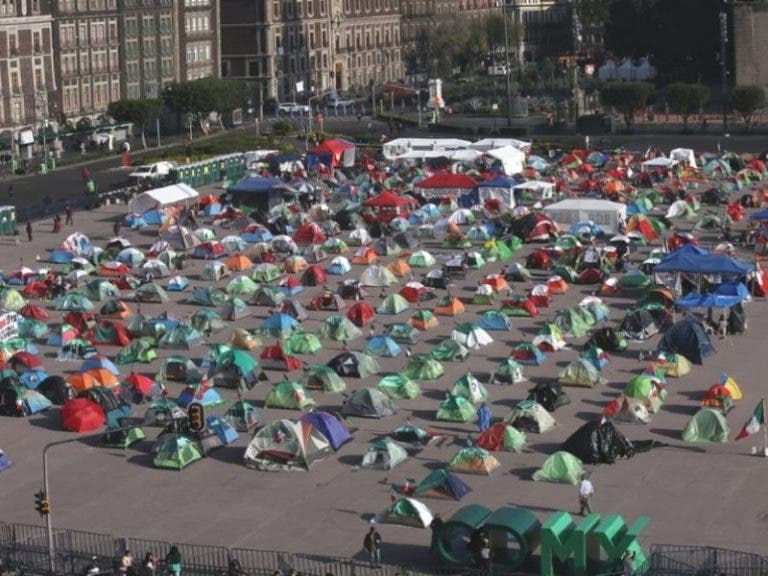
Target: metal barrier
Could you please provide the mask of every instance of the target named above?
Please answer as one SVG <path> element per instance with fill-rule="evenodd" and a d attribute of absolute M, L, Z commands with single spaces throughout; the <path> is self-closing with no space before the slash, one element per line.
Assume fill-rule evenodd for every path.
<path fill-rule="evenodd" d="M 755 554 L 711 547 L 705 547 L 670 545 L 653 545 L 651 549 L 649 575 L 654 576 L 765 576 L 768 572 L 768 557 Z"/>

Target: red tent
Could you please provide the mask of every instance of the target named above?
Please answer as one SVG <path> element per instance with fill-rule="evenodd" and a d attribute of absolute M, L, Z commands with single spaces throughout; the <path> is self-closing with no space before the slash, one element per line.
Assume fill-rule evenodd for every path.
<path fill-rule="evenodd" d="M 299 245 L 320 244 L 325 241 L 326 237 L 321 227 L 316 222 L 306 222 L 300 226 L 298 230 L 293 234 L 292 239 Z"/>
<path fill-rule="evenodd" d="M 23 317 L 30 319 L 34 319 L 43 321 L 47 320 L 49 316 L 46 310 L 41 307 L 37 305 L 31 304 L 27 304 L 19 310 L 19 314 Z"/>
<path fill-rule="evenodd" d="M 96 324 L 96 317 L 94 313 L 90 312 L 78 312 L 70 311 L 63 316 L 62 321 L 72 326 L 80 333 L 86 332 Z"/>
<path fill-rule="evenodd" d="M 334 168 L 343 163 L 343 159 L 345 152 L 357 149 L 355 144 L 345 140 L 336 138 L 337 139 L 325 139 L 315 148 L 307 152 L 325 156 L 330 156 L 331 160 L 331 167 Z"/>
<path fill-rule="evenodd" d="M 302 274 L 302 283 L 307 286 L 316 286 L 325 283 L 327 276 L 325 271 L 320 265 L 312 265 Z"/>
<path fill-rule="evenodd" d="M 430 296 L 430 292 L 428 288 L 422 284 L 417 282 L 408 282 L 398 293 L 406 300 L 411 303 L 415 303 L 427 298 Z"/>
<path fill-rule="evenodd" d="M 346 313 L 347 318 L 354 324 L 359 327 L 361 327 L 373 321 L 375 313 L 374 309 L 370 305 L 363 301 L 358 301 L 349 308 Z"/>
<path fill-rule="evenodd" d="M 477 183 L 470 177 L 464 174 L 457 174 L 441 172 L 414 184 L 417 188 L 428 189 L 440 189 L 444 190 L 448 189 L 459 190 L 472 190 L 477 187 Z"/>
<path fill-rule="evenodd" d="M 490 451 L 500 451 L 504 450 L 504 435 L 506 430 L 507 424 L 503 422 L 497 422 L 484 431 L 478 438 L 476 442 L 477 446 Z"/>
<path fill-rule="evenodd" d="M 8 362 L 15 368 L 17 364 L 27 369 L 33 369 L 42 367 L 42 363 L 40 359 L 34 355 L 26 351 L 15 352 Z"/>
<path fill-rule="evenodd" d="M 144 396 L 149 395 L 150 392 L 155 383 L 152 379 L 143 375 L 132 372 L 125 378 L 125 383 Z"/>
<path fill-rule="evenodd" d="M 132 341 L 124 325 L 108 320 L 102 320 L 95 326 L 86 333 L 85 338 L 95 345 L 103 345 L 126 346 Z"/>
<path fill-rule="evenodd" d="M 301 369 L 302 363 L 300 359 L 285 353 L 280 342 L 277 342 L 273 345 L 265 348 L 260 355 L 262 362 L 264 368 L 289 371 L 293 371 Z"/>
<path fill-rule="evenodd" d="M 62 425 L 65 429 L 76 432 L 89 432 L 97 430 L 106 424 L 106 417 L 104 411 L 99 404 L 86 398 L 75 398 L 66 402 L 61 409 L 61 419 Z"/>
<path fill-rule="evenodd" d="M 407 218 L 410 214 L 411 209 L 416 207 L 417 203 L 413 197 L 398 194 L 390 190 L 385 190 L 379 194 L 364 201 L 364 206 L 371 208 L 377 216 L 380 222 L 387 223 L 397 217 Z"/>

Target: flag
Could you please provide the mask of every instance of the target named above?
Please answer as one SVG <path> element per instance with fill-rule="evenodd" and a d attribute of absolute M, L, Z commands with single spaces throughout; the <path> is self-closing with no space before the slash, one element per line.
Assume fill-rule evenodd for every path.
<path fill-rule="evenodd" d="M 736 437 L 736 441 L 755 434 L 760 430 L 761 426 L 765 426 L 764 409 L 764 402 L 762 399 L 755 409 L 751 417 L 745 424 L 742 429 Z"/>

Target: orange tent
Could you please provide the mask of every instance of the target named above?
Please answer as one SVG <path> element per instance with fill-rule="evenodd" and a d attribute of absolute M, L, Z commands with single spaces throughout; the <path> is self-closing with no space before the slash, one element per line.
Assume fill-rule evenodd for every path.
<path fill-rule="evenodd" d="M 410 325 L 421 331 L 425 331 L 432 327 L 438 326 L 440 321 L 430 312 L 426 310 L 419 310 L 409 320 Z"/>
<path fill-rule="evenodd" d="M 305 258 L 301 256 L 291 256 L 285 260 L 284 265 L 285 271 L 293 273 L 303 272 L 309 268 L 309 264 Z"/>
<path fill-rule="evenodd" d="M 624 185 L 621 181 L 617 180 L 611 180 L 605 184 L 604 191 L 608 194 L 616 195 L 621 193 L 624 189 Z"/>
<path fill-rule="evenodd" d="M 454 316 L 465 311 L 465 307 L 459 299 L 455 297 L 451 297 L 450 299 L 444 298 L 439 301 L 434 310 L 434 313 L 438 315 L 450 316 Z"/>
<path fill-rule="evenodd" d="M 199 206 L 206 206 L 210 204 L 214 204 L 219 203 L 219 198 L 213 195 L 210 194 L 199 197 L 198 202 Z"/>
<path fill-rule="evenodd" d="M 120 383 L 118 377 L 109 370 L 102 368 L 97 368 L 85 372 L 84 375 L 90 376 L 96 384 L 105 387 L 109 387 L 118 386 Z"/>
<path fill-rule="evenodd" d="M 366 265 L 374 263 L 377 259 L 377 255 L 375 251 L 372 247 L 368 246 L 364 246 L 357 250 L 355 254 L 352 259 L 352 264 L 359 264 Z"/>
<path fill-rule="evenodd" d="M 98 387 L 99 383 L 88 373 L 81 373 L 77 374 L 72 374 L 68 379 L 69 384 L 78 392 L 81 392 L 90 388 Z"/>
<path fill-rule="evenodd" d="M 392 262 L 388 267 L 388 268 L 395 276 L 400 277 L 404 277 L 412 271 L 406 260 L 402 259 L 399 259 Z"/>
<path fill-rule="evenodd" d="M 491 286 L 496 293 L 500 293 L 506 290 L 510 290 L 510 286 L 506 280 L 502 275 L 498 274 L 491 274 L 483 279 L 482 283 Z"/>
<path fill-rule="evenodd" d="M 226 267 L 230 270 L 235 271 L 242 271 L 250 269 L 253 265 L 253 262 L 246 256 L 242 254 L 236 254 L 227 259 L 226 263 Z"/>
<path fill-rule="evenodd" d="M 569 287 L 566 281 L 561 277 L 556 275 L 551 277 L 547 280 L 547 285 L 549 289 L 552 294 L 562 294 L 566 293 Z"/>

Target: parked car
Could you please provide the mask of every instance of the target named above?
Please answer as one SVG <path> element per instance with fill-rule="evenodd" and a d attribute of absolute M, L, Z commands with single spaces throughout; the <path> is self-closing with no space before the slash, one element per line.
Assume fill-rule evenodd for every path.
<path fill-rule="evenodd" d="M 308 114 L 310 110 L 309 106 L 304 104 L 299 104 L 295 102 L 283 102 L 278 105 L 278 109 L 279 113 L 286 114 Z"/>
<path fill-rule="evenodd" d="M 149 165 L 137 166 L 128 176 L 128 184 L 145 188 L 151 188 L 156 187 L 163 183 L 168 177 L 172 168 L 174 168 L 174 164 L 170 162 L 162 161 Z"/>

